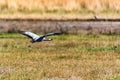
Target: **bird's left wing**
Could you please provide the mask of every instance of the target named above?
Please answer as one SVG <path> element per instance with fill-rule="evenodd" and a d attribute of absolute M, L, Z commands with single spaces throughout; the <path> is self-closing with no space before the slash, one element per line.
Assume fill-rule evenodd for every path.
<path fill-rule="evenodd" d="M 19 33 L 25 35 L 34 40 L 38 39 L 40 37 L 36 34 L 28 31 L 19 31 Z"/>

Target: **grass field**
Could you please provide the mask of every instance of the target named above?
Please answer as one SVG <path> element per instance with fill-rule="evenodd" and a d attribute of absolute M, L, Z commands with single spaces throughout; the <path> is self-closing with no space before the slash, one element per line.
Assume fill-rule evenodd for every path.
<path fill-rule="evenodd" d="M 58 36 L 51 36 L 54 40 L 50 42 L 42 42 L 33 44 L 32 47 L 28 47 L 28 45 L 31 45 L 28 38 L 24 37 L 23 35 L 17 34 L 0 34 L 0 80 L 120 80 L 120 36 L 118 35 L 63 35 L 65 34 Z"/>
<path fill-rule="evenodd" d="M 99 17 L 100 18 L 120 18 L 119 13 L 120 15 L 120 9 L 119 4 L 120 6 L 120 1 L 118 0 L 86 0 L 51 0 L 33 0 L 0 0 L 0 18 L 35 18 L 33 19 L 40 18 L 41 19 L 52 18 L 54 19 L 59 18 L 57 19 L 66 18 L 64 19 L 68 18 L 72 19 L 77 18 L 94 18 L 93 16 L 95 15 Z M 112 1 L 112 5 L 111 3 Z"/>

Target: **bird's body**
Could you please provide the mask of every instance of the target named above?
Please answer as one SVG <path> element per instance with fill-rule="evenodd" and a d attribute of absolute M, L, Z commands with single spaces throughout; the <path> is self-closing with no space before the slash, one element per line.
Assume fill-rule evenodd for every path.
<path fill-rule="evenodd" d="M 49 33 L 42 36 L 40 36 L 34 33 L 27 31 L 19 31 L 19 33 L 27 36 L 33 40 L 31 41 L 32 43 L 44 41 L 51 41 L 53 39 L 48 38 L 50 39 L 46 39 L 45 37 L 54 35 L 61 34 L 57 32 L 53 33 Z"/>

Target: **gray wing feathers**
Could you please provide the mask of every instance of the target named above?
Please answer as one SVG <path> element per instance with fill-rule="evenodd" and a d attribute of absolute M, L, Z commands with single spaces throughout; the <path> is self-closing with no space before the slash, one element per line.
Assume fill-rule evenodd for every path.
<path fill-rule="evenodd" d="M 37 35 L 31 32 L 24 31 L 20 31 L 22 32 L 18 32 L 29 37 L 34 40 L 37 40 L 40 36 Z"/>

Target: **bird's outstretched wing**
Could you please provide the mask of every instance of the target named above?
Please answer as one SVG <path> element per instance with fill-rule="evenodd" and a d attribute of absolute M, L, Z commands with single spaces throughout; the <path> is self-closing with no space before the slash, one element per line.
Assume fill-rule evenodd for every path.
<path fill-rule="evenodd" d="M 37 34 L 27 31 L 19 31 L 19 33 L 27 36 L 33 40 L 37 40 L 40 36 L 37 35 Z"/>
<path fill-rule="evenodd" d="M 48 36 L 57 35 L 62 34 L 59 32 L 56 32 L 52 33 L 48 33 L 44 35 L 44 37 Z"/>

